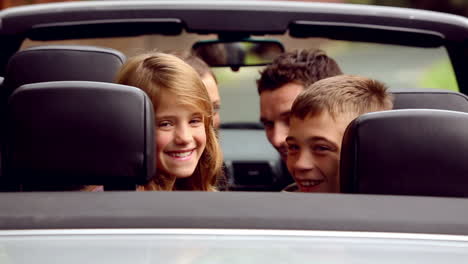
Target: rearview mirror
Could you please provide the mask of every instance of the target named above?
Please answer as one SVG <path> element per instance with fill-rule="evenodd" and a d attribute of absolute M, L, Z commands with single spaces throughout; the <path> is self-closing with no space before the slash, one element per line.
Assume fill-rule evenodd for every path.
<path fill-rule="evenodd" d="M 280 42 L 273 40 L 256 40 L 246 39 L 248 40 L 236 41 L 210 40 L 197 42 L 192 46 L 193 53 L 200 57 L 209 65 L 213 67 L 230 67 L 235 70 L 242 66 L 261 66 L 271 63 L 276 57 L 284 52 L 284 47 Z"/>

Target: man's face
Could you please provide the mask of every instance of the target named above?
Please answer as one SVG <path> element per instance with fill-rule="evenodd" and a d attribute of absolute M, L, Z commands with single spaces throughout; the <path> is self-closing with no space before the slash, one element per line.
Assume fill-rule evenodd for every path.
<path fill-rule="evenodd" d="M 339 169 L 341 145 L 344 132 L 347 126 L 354 118 L 350 115 L 339 115 L 334 120 L 327 110 L 321 113 L 313 116 L 308 116 L 303 120 L 296 117 L 291 117 L 289 134 L 286 140 L 288 145 L 287 167 L 297 184 L 301 192 L 339 192 Z"/>
<path fill-rule="evenodd" d="M 266 134 L 269 141 L 276 149 L 279 153 L 284 161 L 286 161 L 287 155 L 287 146 L 285 140 L 288 134 L 289 128 L 289 119 L 291 107 L 298 94 L 304 89 L 303 85 L 296 83 L 288 83 L 275 90 L 269 90 L 261 92 L 260 97 L 260 120 L 264 125 Z"/>

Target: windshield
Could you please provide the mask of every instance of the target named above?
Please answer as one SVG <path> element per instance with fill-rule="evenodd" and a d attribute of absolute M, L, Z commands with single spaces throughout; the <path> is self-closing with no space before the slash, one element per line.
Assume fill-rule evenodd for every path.
<path fill-rule="evenodd" d="M 347 74 L 355 74 L 373 78 L 382 81 L 391 88 L 429 88 L 446 89 L 458 91 L 455 75 L 445 47 L 431 48 L 421 48 L 392 45 L 333 40 L 321 38 L 293 38 L 286 34 L 281 35 L 251 36 L 256 39 L 273 39 L 281 42 L 287 51 L 318 48 L 323 50 L 338 62 L 343 72 Z M 256 82 L 263 67 L 250 66 L 252 67 L 241 67 L 237 72 L 228 67 L 215 67 L 213 70 L 217 78 L 220 90 L 221 102 L 220 116 L 223 123 L 257 123 L 259 119 L 259 99 L 256 86 Z M 190 33 L 184 33 L 178 36 L 147 35 L 136 37 L 96 39 L 57 41 L 27 41 L 23 43 L 22 49 L 32 46 L 56 44 L 71 44 L 92 45 L 113 48 L 119 50 L 129 57 L 149 50 L 170 51 L 177 51 L 190 50 L 193 44 L 200 40 L 216 39 L 217 35 L 202 35 Z"/>
<path fill-rule="evenodd" d="M 301 40 L 296 39 L 288 45 L 288 41 L 282 41 L 288 51 L 303 48 L 320 48 L 337 61 L 344 73 L 353 74 L 374 78 L 383 82 L 390 88 L 432 88 L 459 91 L 452 66 L 449 60 L 445 47 L 431 48 L 418 48 L 394 45 L 363 43 L 344 41 L 335 41 L 323 39 L 315 39 Z M 265 67 L 245 67 L 234 73 L 230 68 L 213 68 L 218 79 L 221 98 L 226 98 L 221 109 L 221 120 L 228 123 L 235 122 L 258 122 L 259 112 L 259 100 L 255 82 L 260 76 L 259 72 Z"/>

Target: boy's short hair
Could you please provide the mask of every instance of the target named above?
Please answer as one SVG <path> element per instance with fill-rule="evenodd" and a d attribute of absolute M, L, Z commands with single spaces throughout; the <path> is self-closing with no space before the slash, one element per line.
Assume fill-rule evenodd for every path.
<path fill-rule="evenodd" d="M 335 60 L 327 56 L 324 51 L 317 49 L 308 50 L 304 49 L 284 53 L 276 58 L 273 62 L 260 72 L 261 76 L 257 81 L 258 93 L 260 93 L 266 90 L 274 90 L 288 83 L 294 82 L 302 84 L 305 87 L 321 79 L 341 74 L 342 72 Z"/>
<path fill-rule="evenodd" d="M 378 81 L 364 77 L 352 75 L 339 75 L 321 80 L 305 88 L 297 97 L 293 104 L 291 111 L 291 115 L 300 119 L 304 119 L 308 116 L 313 116 L 327 110 L 334 119 L 339 114 L 350 114 L 359 115 L 370 112 L 386 110 L 391 110 L 393 107 L 393 96 L 387 90 L 387 86 Z"/>

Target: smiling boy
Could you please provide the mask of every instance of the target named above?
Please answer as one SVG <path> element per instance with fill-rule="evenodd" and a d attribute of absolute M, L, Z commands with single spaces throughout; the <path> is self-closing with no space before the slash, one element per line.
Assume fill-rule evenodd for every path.
<path fill-rule="evenodd" d="M 306 87 L 321 79 L 342 74 L 342 71 L 334 59 L 328 56 L 324 51 L 316 49 L 301 49 L 284 53 L 278 57 L 261 72 L 260 77 L 257 81 L 258 90 L 260 101 L 260 120 L 264 127 L 266 136 L 271 145 L 276 149 L 280 156 L 282 161 L 286 164 L 287 154 L 287 145 L 285 139 L 288 134 L 290 113 L 292 104 L 299 93 Z M 288 173 L 282 169 L 281 176 L 275 184 L 275 189 L 280 190 L 294 181 Z M 281 168 L 286 167 L 282 163 Z"/>
<path fill-rule="evenodd" d="M 339 192 L 339 169 L 341 146 L 343 135 L 347 126 L 353 119 L 365 113 L 393 109 L 393 96 L 388 93 L 385 85 L 377 81 L 363 77 L 350 75 L 340 75 L 321 80 L 307 87 L 298 96 L 292 105 L 289 132 L 286 141 L 288 146 L 287 165 L 289 171 L 296 182 L 283 189 L 286 191 L 315 192 Z"/>
<path fill-rule="evenodd" d="M 287 155 L 287 147 L 285 139 L 288 134 L 291 106 L 297 95 L 306 87 L 321 79 L 342 74 L 342 71 L 334 59 L 328 56 L 324 51 L 315 49 L 302 49 L 284 53 L 277 58 L 261 72 L 260 80 L 257 80 L 258 91 L 260 98 L 260 121 L 264 125 L 267 138 L 270 143 L 278 152 L 285 163 Z"/>

